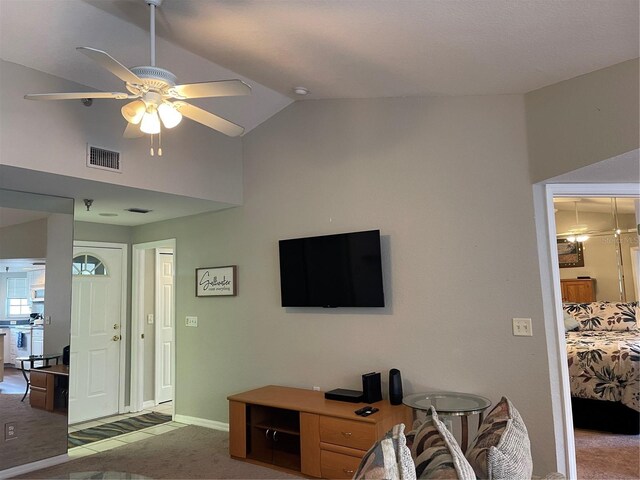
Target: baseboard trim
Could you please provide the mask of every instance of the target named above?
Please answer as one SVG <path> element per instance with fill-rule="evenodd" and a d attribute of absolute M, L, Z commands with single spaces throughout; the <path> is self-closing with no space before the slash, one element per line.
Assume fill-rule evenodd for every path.
<path fill-rule="evenodd" d="M 0 479 L 12 478 L 16 476 L 64 463 L 70 460 L 70 457 L 66 453 L 64 454 L 25 464 L 3 470 L 0 470 Z"/>
<path fill-rule="evenodd" d="M 143 402 L 142 408 L 145 409 L 147 409 L 152 408 L 156 406 L 155 400 L 151 400 Z"/>
<path fill-rule="evenodd" d="M 210 420 L 201 418 L 183 415 L 176 414 L 174 417 L 174 421 L 180 423 L 184 423 L 184 424 L 200 426 L 216 430 L 228 432 L 229 430 L 229 424 L 227 423 Z"/>

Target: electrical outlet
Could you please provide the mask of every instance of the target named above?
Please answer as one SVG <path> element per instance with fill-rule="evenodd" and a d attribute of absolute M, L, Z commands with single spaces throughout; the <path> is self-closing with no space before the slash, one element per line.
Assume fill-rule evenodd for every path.
<path fill-rule="evenodd" d="M 197 327 L 198 325 L 198 317 L 194 316 L 187 316 L 185 319 L 185 325 L 189 327 Z"/>
<path fill-rule="evenodd" d="M 45 324 L 50 325 L 51 323 L 51 317 L 52 316 L 48 315 L 46 316 L 45 317 Z"/>
<path fill-rule="evenodd" d="M 17 438 L 17 426 L 15 422 L 9 422 L 5 424 L 5 441 L 7 441 L 12 440 Z"/>
<path fill-rule="evenodd" d="M 513 326 L 513 336 L 533 336 L 531 318 L 512 318 Z"/>
<path fill-rule="evenodd" d="M 153 324 L 154 322 L 154 315 L 152 314 L 148 314 L 147 317 L 147 324 Z"/>
<path fill-rule="evenodd" d="M 314 391 L 320 391 L 320 387 L 318 386 L 313 386 L 312 389 Z"/>

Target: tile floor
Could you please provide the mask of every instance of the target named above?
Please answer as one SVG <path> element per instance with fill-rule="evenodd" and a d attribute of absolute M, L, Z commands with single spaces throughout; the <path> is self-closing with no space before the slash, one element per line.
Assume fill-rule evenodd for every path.
<path fill-rule="evenodd" d="M 187 425 L 173 421 L 118 436 L 77 447 L 70 448 L 68 452 L 69 458 L 80 458 L 121 446 L 157 435 L 186 426 Z M 172 402 L 167 402 L 139 412 L 125 414 L 102 418 L 92 421 L 75 424 L 69 426 L 69 432 L 80 430 L 115 421 L 125 418 L 149 413 L 153 411 L 170 415 L 173 415 L 173 407 Z"/>

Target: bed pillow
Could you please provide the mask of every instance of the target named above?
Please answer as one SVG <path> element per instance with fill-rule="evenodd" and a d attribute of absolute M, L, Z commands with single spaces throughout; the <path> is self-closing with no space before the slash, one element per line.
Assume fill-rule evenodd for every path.
<path fill-rule="evenodd" d="M 471 444 L 466 455 L 478 478 L 494 480 L 503 479 L 527 479 L 531 478 L 533 468 L 530 445 L 527 429 L 519 413 L 507 398 L 503 396 L 501 400 L 487 416 L 480 427 L 477 435 Z"/>
<path fill-rule="evenodd" d="M 636 331 L 639 329 L 637 319 L 640 314 L 637 300 L 636 302 L 621 303 L 603 302 L 595 302 L 584 304 L 578 304 L 566 306 L 565 310 L 577 320 L 579 324 L 579 330 L 584 331 Z"/>
<path fill-rule="evenodd" d="M 404 434 L 405 424 L 398 424 L 393 427 L 382 439 L 375 443 L 363 457 L 353 479 L 365 479 L 416 480 L 415 468 L 410 450 L 406 445 L 406 438 Z"/>
<path fill-rule="evenodd" d="M 563 310 L 564 325 L 565 331 L 566 332 L 576 330 L 579 328 L 579 322 L 570 314 Z"/>
<path fill-rule="evenodd" d="M 454 437 L 439 419 L 435 409 L 430 406 L 430 415 L 427 419 L 416 431 L 410 432 L 407 436 L 411 438 L 411 454 L 415 463 L 416 477 L 422 479 L 458 479 L 471 480 L 476 478 L 473 469 L 464 456 Z"/>

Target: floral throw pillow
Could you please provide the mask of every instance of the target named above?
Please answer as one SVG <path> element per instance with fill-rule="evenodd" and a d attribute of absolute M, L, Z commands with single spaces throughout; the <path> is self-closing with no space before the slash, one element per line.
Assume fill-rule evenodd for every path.
<path fill-rule="evenodd" d="M 367 480 L 371 479 L 380 480 L 416 480 L 415 468 L 410 450 L 406 445 L 406 439 L 404 433 L 405 424 L 397 424 L 382 439 L 374 444 L 364 456 L 353 478 L 357 480 Z"/>
<path fill-rule="evenodd" d="M 638 322 L 638 317 L 640 313 L 639 303 L 637 302 L 620 303 L 606 302 L 595 302 L 583 304 L 564 305 L 564 310 L 578 321 L 580 331 L 634 331 L 639 329 Z"/>
<path fill-rule="evenodd" d="M 531 478 L 533 467 L 528 433 L 525 425 L 519 413 L 507 398 L 504 396 L 484 420 L 476 437 L 465 454 L 479 479 L 527 479 Z"/>

